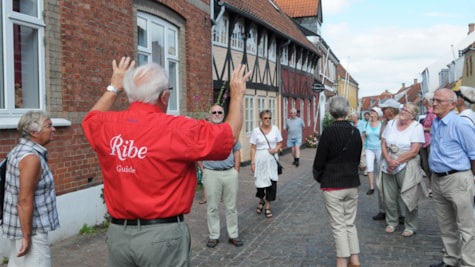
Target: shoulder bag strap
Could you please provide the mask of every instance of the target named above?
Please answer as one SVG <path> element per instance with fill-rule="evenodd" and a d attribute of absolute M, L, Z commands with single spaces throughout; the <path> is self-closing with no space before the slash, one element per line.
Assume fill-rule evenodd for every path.
<path fill-rule="evenodd" d="M 264 136 L 267 142 L 270 149 L 272 149 L 268 140 L 266 136 L 260 127 L 259 128 L 261 132 Z M 277 159 L 276 159 L 274 154 L 272 154 L 275 160 L 277 161 Z"/>

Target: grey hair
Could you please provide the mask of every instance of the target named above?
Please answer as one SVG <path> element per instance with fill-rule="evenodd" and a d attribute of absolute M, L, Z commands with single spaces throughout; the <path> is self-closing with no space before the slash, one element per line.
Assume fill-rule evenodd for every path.
<path fill-rule="evenodd" d="M 352 112 L 351 115 L 352 116 L 353 116 L 357 118 L 359 118 L 359 116 L 358 112 L 354 111 L 356 112 Z"/>
<path fill-rule="evenodd" d="M 297 112 L 296 108 L 291 108 L 290 111 L 290 113 L 297 113 Z"/>
<path fill-rule="evenodd" d="M 432 100 L 434 96 L 434 93 L 432 92 L 429 92 L 425 93 L 423 98 L 428 101 L 429 105 L 433 106 L 431 105 L 434 103 L 432 103 L 433 101 Z"/>
<path fill-rule="evenodd" d="M 332 117 L 336 119 L 340 118 L 344 118 L 347 116 L 350 109 L 349 101 L 344 97 L 340 96 L 335 96 L 329 99 L 329 111 Z"/>
<path fill-rule="evenodd" d="M 454 102 L 455 104 L 457 101 L 457 96 L 451 89 L 445 88 L 439 88 L 441 89 L 437 89 L 434 93 L 435 94 L 437 92 L 445 92 L 449 93 L 449 97 L 453 98 L 452 99 L 448 99 L 446 100 L 450 100 Z"/>
<path fill-rule="evenodd" d="M 135 102 L 134 101 L 152 104 L 156 104 L 158 99 L 163 91 L 167 90 L 169 85 L 169 78 L 164 68 L 155 63 L 149 63 L 133 69 L 128 70 L 125 75 L 123 80 L 124 88 L 130 103 Z"/>
<path fill-rule="evenodd" d="M 416 117 L 419 111 L 419 110 L 418 106 L 413 103 L 409 102 L 404 105 L 412 111 L 412 116 L 413 114 L 414 118 Z"/>
<path fill-rule="evenodd" d="M 30 131 L 40 133 L 44 125 L 44 121 L 48 119 L 50 119 L 50 117 L 46 112 L 42 111 L 30 111 L 26 113 L 20 118 L 20 119 L 17 126 L 17 129 L 20 135 L 20 137 L 30 139 L 31 137 Z"/>

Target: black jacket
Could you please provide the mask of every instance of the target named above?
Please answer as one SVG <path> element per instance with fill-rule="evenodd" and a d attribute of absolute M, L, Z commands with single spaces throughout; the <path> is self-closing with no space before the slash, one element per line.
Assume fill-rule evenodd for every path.
<path fill-rule="evenodd" d="M 362 142 L 360 134 L 357 128 L 353 127 L 348 121 L 336 121 L 324 130 L 319 142 L 313 166 L 313 177 L 321 184 L 321 188 L 330 188 L 335 189 L 356 187 L 360 185 L 359 174 L 358 168 L 361 156 Z"/>

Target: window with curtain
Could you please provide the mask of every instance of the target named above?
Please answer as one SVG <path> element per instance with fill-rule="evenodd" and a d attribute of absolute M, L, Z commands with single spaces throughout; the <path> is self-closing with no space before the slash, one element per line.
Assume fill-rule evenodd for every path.
<path fill-rule="evenodd" d="M 227 46 L 228 35 L 229 19 L 225 16 L 223 16 L 218 23 L 214 28 L 213 35 L 213 43 L 218 45 Z"/>
<path fill-rule="evenodd" d="M 178 115 L 180 110 L 179 101 L 180 94 L 179 87 L 179 79 L 178 75 L 179 71 L 179 58 L 178 29 L 177 27 L 158 17 L 142 12 L 138 12 L 137 23 L 138 64 L 141 65 L 152 62 L 156 63 L 162 66 L 166 71 L 168 73 L 170 85 L 173 88 L 170 93 L 167 113 L 170 114 Z"/>

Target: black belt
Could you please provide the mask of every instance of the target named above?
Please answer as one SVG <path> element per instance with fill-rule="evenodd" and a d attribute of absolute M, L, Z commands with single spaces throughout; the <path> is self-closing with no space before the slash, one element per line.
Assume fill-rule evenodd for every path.
<path fill-rule="evenodd" d="M 158 224 L 175 223 L 181 221 L 183 221 L 183 215 L 180 215 L 176 216 L 165 218 L 149 219 L 151 220 L 143 219 L 117 219 L 112 217 L 111 219 L 111 223 L 121 225 L 131 225 L 135 226 L 136 225 L 151 225 Z"/>
<path fill-rule="evenodd" d="M 214 169 L 210 169 L 208 170 L 219 171 L 226 171 L 231 169 L 234 167 L 230 167 L 228 168 L 222 168 Z M 205 169 L 207 169 L 206 167 Z"/>
<path fill-rule="evenodd" d="M 432 172 L 435 174 L 440 177 L 445 176 L 459 172 L 458 170 L 449 170 L 451 171 L 441 172 L 443 173 Z"/>

